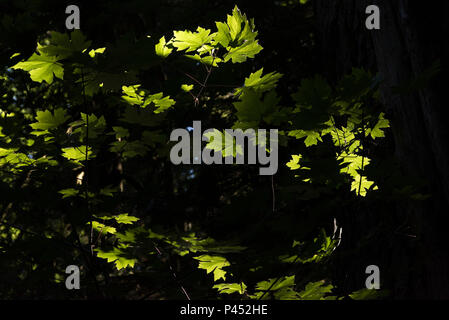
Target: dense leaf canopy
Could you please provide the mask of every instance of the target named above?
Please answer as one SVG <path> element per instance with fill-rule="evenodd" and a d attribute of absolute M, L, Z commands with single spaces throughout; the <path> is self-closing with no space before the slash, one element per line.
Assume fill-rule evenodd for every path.
<path fill-rule="evenodd" d="M 326 80 L 315 63 L 315 41 L 311 5 L 306 1 L 266 1 L 234 5 L 228 1 L 136 1 L 81 2 L 81 30 L 66 31 L 64 8 L 58 1 L 34 1 L 0 3 L 0 60 L 0 248 L 0 298 L 74 298 L 183 299 L 187 296 L 196 299 L 311 299 L 374 298 L 377 293 L 364 290 L 364 280 L 349 286 L 336 277 L 335 267 L 341 259 L 349 259 L 357 253 L 341 251 L 341 211 L 362 211 L 380 201 L 385 204 L 393 198 L 426 198 L 397 176 L 387 153 L 390 123 L 379 99 L 379 80 L 374 70 L 354 69 L 340 80 Z M 260 176 L 255 165 L 177 165 L 170 163 L 170 133 L 177 128 L 191 128 L 195 119 L 225 135 L 224 129 L 279 129 L 279 171 L 273 176 Z M 64 285 L 68 264 L 81 267 L 81 290 L 69 291 Z M 236 156 L 226 146 L 211 140 L 206 148 Z M 366 241 L 373 241 L 376 235 L 367 235 Z"/>

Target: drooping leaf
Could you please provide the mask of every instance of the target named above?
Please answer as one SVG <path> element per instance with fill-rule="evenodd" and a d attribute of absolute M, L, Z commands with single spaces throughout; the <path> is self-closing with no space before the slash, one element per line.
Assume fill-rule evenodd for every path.
<path fill-rule="evenodd" d="M 163 37 L 159 40 L 158 44 L 155 45 L 155 50 L 157 55 L 163 58 L 164 58 L 168 57 L 173 50 L 173 49 L 166 46 L 166 42 L 165 37 Z"/>

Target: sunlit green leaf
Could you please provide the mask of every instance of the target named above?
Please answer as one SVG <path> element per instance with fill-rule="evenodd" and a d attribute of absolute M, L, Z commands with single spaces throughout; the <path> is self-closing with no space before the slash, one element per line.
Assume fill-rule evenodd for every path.
<path fill-rule="evenodd" d="M 198 268 L 203 269 L 205 269 L 207 273 L 209 273 L 213 272 L 214 277 L 214 281 L 216 281 L 220 279 L 226 280 L 226 275 L 227 271 L 223 270 L 224 267 L 230 266 L 230 264 L 225 257 L 218 256 L 202 255 L 198 257 L 193 258 L 200 261 Z"/>

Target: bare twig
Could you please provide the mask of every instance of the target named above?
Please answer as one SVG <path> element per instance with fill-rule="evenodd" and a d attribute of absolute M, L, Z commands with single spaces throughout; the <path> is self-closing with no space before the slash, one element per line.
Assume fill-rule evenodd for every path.
<path fill-rule="evenodd" d="M 174 279 L 177 283 L 181 290 L 184 295 L 186 296 L 187 300 L 191 300 L 190 296 L 189 295 L 184 287 L 178 278 L 174 269 L 169 261 L 168 265 Z M 152 242 L 154 247 L 156 250 L 159 256 L 162 257 L 162 253 L 160 249 L 158 248 L 154 242 Z"/>

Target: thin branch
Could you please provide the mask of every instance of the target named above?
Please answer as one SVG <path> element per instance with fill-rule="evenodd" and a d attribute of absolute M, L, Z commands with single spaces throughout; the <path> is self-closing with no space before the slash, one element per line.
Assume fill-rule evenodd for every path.
<path fill-rule="evenodd" d="M 88 182 L 88 143 L 89 137 L 88 133 L 89 125 L 89 118 L 88 107 L 86 101 L 85 87 L 84 72 L 85 71 L 81 70 L 82 81 L 83 97 L 83 102 L 85 110 L 86 116 L 86 140 L 85 151 L 86 149 L 85 158 L 85 192 L 87 212 L 90 222 L 90 229 L 89 244 L 92 257 L 94 255 L 93 250 L 93 229 L 92 216 L 90 212 L 89 203 L 88 191 L 89 187 Z"/>
<path fill-rule="evenodd" d="M 203 84 L 200 89 L 200 90 L 197 95 L 195 101 L 195 103 L 196 105 L 203 91 L 207 84 L 207 82 L 212 72 L 212 69 L 215 58 L 215 56 L 212 52 L 211 54 L 213 58 L 212 59 L 211 67 L 208 70 L 206 77 Z"/>
<path fill-rule="evenodd" d="M 174 269 L 169 261 L 168 265 L 174 279 L 177 283 L 181 290 L 184 295 L 186 296 L 187 300 L 191 300 L 190 296 L 189 295 L 184 287 L 178 278 Z M 162 257 L 162 253 L 160 249 L 156 246 L 156 245 L 152 240 L 153 245 L 157 252 L 160 257 Z M 169 259 L 170 261 L 170 258 Z"/>

